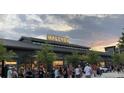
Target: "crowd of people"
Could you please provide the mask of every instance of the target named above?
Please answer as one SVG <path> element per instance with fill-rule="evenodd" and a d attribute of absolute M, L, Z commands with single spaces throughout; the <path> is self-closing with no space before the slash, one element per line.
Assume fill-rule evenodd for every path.
<path fill-rule="evenodd" d="M 82 65 L 79 64 L 75 66 L 75 67 L 70 64 L 66 66 L 58 66 L 54 67 L 50 70 L 48 71 L 42 64 L 40 67 L 30 68 L 31 67 L 25 68 L 21 68 L 17 70 L 17 68 L 13 66 L 14 67 L 10 66 L 6 66 L 4 70 L 4 78 L 81 78 L 85 77 L 87 78 L 96 77 L 100 77 L 102 75 L 102 71 L 101 71 L 99 66 L 95 65 L 91 65 L 87 63 L 86 64 L 82 66 Z M 112 72 L 117 71 L 118 73 L 124 70 L 121 69 L 124 69 L 124 66 L 120 65 L 116 66 L 111 65 L 109 68 L 110 68 L 109 70 L 110 72 L 114 71 Z"/>
<path fill-rule="evenodd" d="M 29 68 L 29 67 L 25 69 L 24 68 L 20 68 L 17 72 L 17 68 L 13 66 L 14 67 L 10 66 L 6 66 L 4 70 L 4 78 L 80 78 L 84 76 L 88 78 L 90 78 L 94 72 L 93 73 L 93 69 L 90 64 L 87 63 L 85 66 L 86 67 L 83 67 L 79 64 L 74 67 L 71 64 L 66 66 L 59 66 L 53 67 L 50 71 L 46 71 L 48 70 L 42 65 L 38 68 Z"/>
<path fill-rule="evenodd" d="M 115 64 L 117 65 L 114 64 L 110 66 L 110 70 L 113 72 L 116 72 L 121 73 L 119 72 L 124 72 L 124 64 L 117 64 L 119 65 Z"/>

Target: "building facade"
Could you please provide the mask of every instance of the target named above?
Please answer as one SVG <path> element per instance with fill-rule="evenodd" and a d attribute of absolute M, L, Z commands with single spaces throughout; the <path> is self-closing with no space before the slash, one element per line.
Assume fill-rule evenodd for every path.
<path fill-rule="evenodd" d="M 42 49 L 42 48 L 46 43 L 46 41 L 48 45 L 54 47 L 52 48 L 55 53 L 57 54 L 58 58 L 55 62 L 57 65 L 57 62 L 64 62 L 64 59 L 66 55 L 69 55 L 73 53 L 74 52 L 78 52 L 80 54 L 84 54 L 86 55 L 90 50 L 89 51 L 90 47 L 88 47 L 72 44 L 67 43 L 63 42 L 59 42 L 51 40 L 47 40 L 34 38 L 30 37 L 21 37 L 20 39 L 16 41 L 17 40 L 1 39 L 0 38 L 0 42 L 2 42 L 2 43 L 7 49 L 8 50 L 13 50 L 17 55 L 17 57 L 15 61 L 16 61 L 16 64 L 20 64 L 34 62 L 34 63 L 36 62 L 35 58 L 36 52 Z M 110 55 L 109 55 L 106 53 L 101 52 L 100 55 L 104 60 L 105 61 L 110 61 Z"/>

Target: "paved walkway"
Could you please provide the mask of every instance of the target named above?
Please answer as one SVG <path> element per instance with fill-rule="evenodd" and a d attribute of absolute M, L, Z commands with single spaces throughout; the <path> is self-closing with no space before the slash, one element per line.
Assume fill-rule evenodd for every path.
<path fill-rule="evenodd" d="M 106 73 L 103 73 L 101 77 L 102 78 L 124 78 L 124 72 L 116 73 L 118 72 L 110 72 Z"/>
<path fill-rule="evenodd" d="M 94 77 L 92 75 L 92 78 L 124 78 L 124 72 L 119 73 L 115 72 L 107 72 L 109 73 L 104 73 L 100 76 Z M 84 74 L 82 78 L 85 78 Z"/>

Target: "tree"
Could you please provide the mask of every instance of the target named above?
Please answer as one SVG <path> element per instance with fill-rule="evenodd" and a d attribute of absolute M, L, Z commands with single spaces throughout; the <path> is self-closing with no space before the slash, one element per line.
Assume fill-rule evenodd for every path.
<path fill-rule="evenodd" d="M 112 55 L 112 58 L 113 64 L 117 64 L 120 63 L 120 58 L 119 54 L 116 54 Z"/>
<path fill-rule="evenodd" d="M 18 55 L 12 50 L 11 50 L 7 52 L 6 55 L 5 59 L 8 60 L 10 60 L 16 57 Z"/>
<path fill-rule="evenodd" d="M 115 64 L 124 64 L 124 53 L 120 53 L 122 54 L 114 54 L 112 57 L 114 65 Z"/>
<path fill-rule="evenodd" d="M 88 56 L 87 61 L 91 64 L 97 64 L 97 62 L 98 62 L 103 59 L 101 58 L 99 53 L 94 51 L 90 51 L 88 54 Z"/>
<path fill-rule="evenodd" d="M 88 61 L 89 56 L 87 55 L 80 55 L 80 60 L 84 61 Z"/>
<path fill-rule="evenodd" d="M 57 56 L 56 55 L 52 50 L 52 46 L 51 48 L 48 44 L 45 44 L 40 51 L 37 52 L 37 59 L 38 61 L 46 64 L 48 69 L 49 64 L 50 66 L 55 59 L 56 61 Z"/>
<path fill-rule="evenodd" d="M 122 35 L 119 40 L 119 45 L 118 43 L 119 48 L 124 48 L 124 32 L 122 32 Z"/>
<path fill-rule="evenodd" d="M 2 63 L 2 69 L 1 74 L 2 72 L 2 77 L 4 77 L 4 68 L 5 62 L 4 61 L 5 59 L 6 49 L 0 42 L 0 60 Z"/>
<path fill-rule="evenodd" d="M 71 54 L 73 55 L 68 55 L 65 57 L 65 61 L 66 60 L 68 64 L 71 64 L 75 66 L 76 64 L 77 66 L 77 64 L 81 59 L 80 58 L 80 54 L 79 56 L 78 52 L 74 52 L 74 53 Z"/>
<path fill-rule="evenodd" d="M 3 61 L 1 60 L 5 59 L 6 49 L 0 42 L 0 60 Z"/>
<path fill-rule="evenodd" d="M 6 51 L 8 50 L 0 43 L 0 61 L 5 60 L 9 60 L 15 57 L 16 55 L 16 53 L 11 50 L 10 51 Z"/>
<path fill-rule="evenodd" d="M 2 77 L 4 77 L 4 70 L 5 62 L 3 61 L 8 60 L 12 59 L 12 57 L 16 55 L 13 51 L 8 51 L 7 53 L 7 49 L 1 44 L 3 43 L 0 43 L 0 60 L 2 63 Z"/>
<path fill-rule="evenodd" d="M 124 53 L 119 54 L 120 56 L 120 63 L 123 64 L 124 64 Z"/>

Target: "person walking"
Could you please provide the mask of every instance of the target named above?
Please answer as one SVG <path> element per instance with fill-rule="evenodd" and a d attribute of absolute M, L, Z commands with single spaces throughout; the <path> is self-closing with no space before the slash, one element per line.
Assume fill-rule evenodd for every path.
<path fill-rule="evenodd" d="M 91 66 L 87 63 L 84 69 L 86 79 L 87 78 L 91 78 L 92 74 L 92 70 Z"/>

